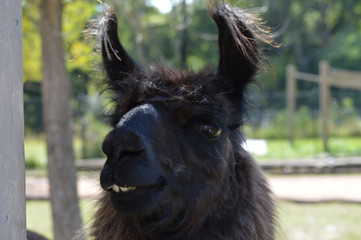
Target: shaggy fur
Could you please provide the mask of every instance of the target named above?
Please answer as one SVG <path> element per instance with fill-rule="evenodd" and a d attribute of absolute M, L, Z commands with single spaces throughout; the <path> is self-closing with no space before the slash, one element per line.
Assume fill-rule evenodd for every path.
<path fill-rule="evenodd" d="M 274 240 L 274 206 L 269 188 L 259 168 L 251 157 L 240 145 L 243 141 L 242 124 L 245 111 L 245 91 L 259 67 L 262 59 L 259 43 L 271 41 L 266 32 L 257 24 L 255 18 L 222 2 L 210 5 L 210 14 L 218 26 L 220 57 L 218 69 L 214 71 L 202 71 L 197 73 L 160 67 L 152 70 L 143 70 L 130 58 L 122 46 L 117 35 L 117 20 L 114 13 L 110 13 L 101 21 L 99 34 L 104 67 L 107 75 L 106 87 L 114 94 L 114 108 L 110 117 L 110 122 L 113 128 L 103 143 L 103 151 L 107 156 L 107 160 L 102 170 L 100 180 L 103 192 L 92 228 L 92 238 L 98 240 L 182 240 L 186 239 L 199 240 L 233 239 L 252 240 Z"/>
<path fill-rule="evenodd" d="M 27 231 L 27 240 L 48 240 L 48 239 L 41 235 L 32 231 L 28 230 Z"/>

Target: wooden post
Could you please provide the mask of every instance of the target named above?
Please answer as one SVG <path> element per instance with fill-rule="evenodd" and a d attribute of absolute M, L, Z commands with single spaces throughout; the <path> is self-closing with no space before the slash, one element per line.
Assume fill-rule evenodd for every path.
<path fill-rule="evenodd" d="M 329 80 L 329 72 L 330 74 L 329 68 L 330 68 L 327 62 L 323 61 L 321 61 L 319 66 L 320 78 L 320 96 L 319 94 L 320 100 L 321 119 L 322 125 L 322 137 L 323 149 L 325 152 L 329 152 L 328 140 L 329 136 L 328 122 L 329 94 L 329 87 L 330 89 Z"/>
<path fill-rule="evenodd" d="M 22 70 L 22 0 L 2 0 L 0 11 L 0 114 L 0 239 L 9 240 L 26 240 L 25 195 L 25 175 L 24 152 L 23 95 Z"/>
<path fill-rule="evenodd" d="M 296 101 L 296 69 L 294 65 L 287 65 L 286 71 L 287 71 L 286 81 L 287 87 L 287 94 L 286 103 L 288 111 L 288 122 L 289 140 L 292 144 L 294 143 L 295 135 L 295 121 Z"/>

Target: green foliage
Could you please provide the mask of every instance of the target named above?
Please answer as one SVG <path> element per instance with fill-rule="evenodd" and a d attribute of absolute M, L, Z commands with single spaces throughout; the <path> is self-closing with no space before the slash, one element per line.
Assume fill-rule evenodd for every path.
<path fill-rule="evenodd" d="M 269 139 L 286 139 L 288 136 L 288 120 L 289 122 L 288 114 L 286 110 L 280 110 L 275 112 L 273 116 L 268 117 L 268 120 L 260 124 L 262 125 L 256 126 L 252 125 L 252 122 L 249 123 L 250 127 L 246 129 L 248 138 Z M 295 120 L 296 138 L 311 138 L 318 137 L 320 134 L 319 130 L 320 122 L 318 118 L 313 116 L 309 107 L 305 106 L 301 106 L 298 110 L 295 116 Z"/>
<path fill-rule="evenodd" d="M 91 18 L 95 16 L 98 3 L 95 1 L 68 1 L 64 3 L 63 28 L 63 34 L 66 53 L 66 61 L 69 71 L 73 71 L 75 69 L 79 69 L 85 72 L 89 75 L 95 62 L 94 46 L 94 42 L 87 40 L 85 40 L 82 33 Z M 24 81 L 41 81 L 42 76 L 41 71 L 41 50 L 40 27 L 39 23 L 40 19 L 39 7 L 40 1 L 36 0 L 27 0 L 23 2 L 23 51 Z"/>
<path fill-rule="evenodd" d="M 39 82 L 32 81 L 32 82 L 29 81 L 24 83 L 24 96 L 23 94 L 24 102 L 24 114 L 25 130 L 25 134 L 31 134 L 35 135 L 40 133 L 43 130 L 42 125 L 42 104 L 40 90 L 41 87 Z"/>
<path fill-rule="evenodd" d="M 342 138 L 347 137 L 361 137 L 361 119 L 354 104 L 353 98 L 347 97 L 342 99 L 339 101 L 333 101 L 329 110 L 329 116 L 328 123 L 330 127 L 330 133 L 332 137 L 338 137 Z M 247 135 L 249 138 L 268 139 L 284 139 L 288 138 L 288 126 L 289 120 L 287 111 L 283 109 L 284 110 L 279 110 L 272 115 L 267 117 L 260 125 L 255 125 L 249 122 L 250 127 L 246 128 Z M 314 111 L 309 107 L 304 104 L 297 109 L 295 116 L 295 124 L 296 138 L 316 138 L 321 136 L 321 122 L 320 113 L 318 110 Z"/>
<path fill-rule="evenodd" d="M 268 24 L 274 27 L 277 37 L 277 42 L 281 43 L 281 47 L 272 54 L 270 59 L 277 73 L 277 79 L 269 82 L 269 78 L 263 78 L 265 84 L 270 91 L 285 91 L 285 66 L 290 63 L 295 64 L 300 71 L 318 74 L 318 65 L 321 60 L 329 61 L 332 67 L 354 70 L 360 70 L 361 52 L 360 34 L 361 30 L 361 2 L 350 0 L 294 0 L 294 1 L 282 0 L 270 1 L 270 7 L 266 17 Z M 303 91 L 308 91 L 310 87 L 310 83 L 301 80 L 298 85 L 298 90 Z M 318 99 L 305 99 L 304 104 L 312 107 L 318 105 Z M 333 89 L 332 94 L 350 92 L 349 90 Z M 355 105 L 361 105 L 361 99 L 354 97 Z M 272 105 L 280 105 L 276 102 L 269 104 Z"/>
<path fill-rule="evenodd" d="M 352 70 L 360 70 L 360 65 L 358 64 L 361 60 L 361 43 L 359 40 L 361 37 L 361 30 L 355 31 L 355 29 L 346 30 L 338 33 L 335 33 L 332 45 L 329 49 L 324 49 L 322 53 L 324 56 L 324 58 L 331 62 L 334 67 L 340 68 L 344 68 Z M 332 49 L 332 51 L 329 50 Z"/>
<path fill-rule="evenodd" d="M 321 134 L 319 132 L 320 126 L 320 121 L 318 115 L 317 117 L 313 117 L 310 108 L 306 106 L 301 106 L 298 110 L 295 117 L 295 128 L 297 132 L 296 138 L 312 138 L 317 137 Z"/>
<path fill-rule="evenodd" d="M 333 136 L 361 136 L 361 120 L 359 115 L 358 115 L 352 98 L 345 98 L 340 102 L 332 102 L 330 113 L 331 132 Z"/>
<path fill-rule="evenodd" d="M 82 118 L 81 121 L 76 122 L 75 127 L 75 135 L 77 136 L 74 141 L 75 153 L 77 159 L 98 158 L 103 158 L 104 156 L 101 147 L 102 143 L 106 135 L 110 130 L 108 125 L 104 124 L 104 120 L 100 120 L 92 115 L 88 114 Z"/>
<path fill-rule="evenodd" d="M 27 168 L 43 168 L 45 167 L 47 162 L 46 151 L 46 147 L 44 137 L 40 136 L 27 136 L 25 139 L 24 145 L 25 151 L 25 164 Z"/>
<path fill-rule="evenodd" d="M 38 7 L 38 1 L 28 1 L 23 1 L 23 21 L 22 25 L 23 31 L 23 69 L 24 81 L 38 81 L 42 78 L 41 69 L 41 47 L 40 32 L 39 19 L 40 19 Z"/>
<path fill-rule="evenodd" d="M 195 8 L 192 13 L 191 19 L 192 21 L 189 27 L 189 35 L 188 42 L 190 46 L 187 48 L 189 49 L 187 61 L 191 69 L 195 70 L 199 70 L 207 66 L 215 66 L 218 62 L 218 52 L 217 33 L 217 29 L 213 22 L 210 18 L 208 12 L 206 8 Z"/>
<path fill-rule="evenodd" d="M 288 134 L 287 123 L 287 112 L 283 110 L 277 112 L 273 118 L 266 120 L 262 121 L 260 125 L 257 126 L 252 124 L 251 122 L 246 124 L 245 130 L 247 138 L 262 139 L 282 139 L 287 138 Z"/>
<path fill-rule="evenodd" d="M 83 32 L 89 23 L 90 19 L 95 16 L 96 12 L 96 6 L 99 4 L 95 1 L 70 1 L 65 4 L 63 18 L 63 28 L 66 53 L 66 59 L 68 67 L 70 71 L 78 70 L 89 75 L 92 68 L 96 61 L 96 56 L 94 53 L 94 47 L 95 43 L 89 39 L 84 39 Z"/>
<path fill-rule="evenodd" d="M 27 157 L 25 160 L 25 168 L 28 169 L 37 169 L 42 168 L 45 166 L 41 164 L 38 160 L 38 159 L 31 157 Z"/>

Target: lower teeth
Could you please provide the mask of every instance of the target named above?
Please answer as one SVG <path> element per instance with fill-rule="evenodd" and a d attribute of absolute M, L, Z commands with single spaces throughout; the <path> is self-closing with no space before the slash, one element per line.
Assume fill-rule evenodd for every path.
<path fill-rule="evenodd" d="M 119 187 L 122 192 L 126 192 L 135 190 L 137 188 L 135 187 Z"/>

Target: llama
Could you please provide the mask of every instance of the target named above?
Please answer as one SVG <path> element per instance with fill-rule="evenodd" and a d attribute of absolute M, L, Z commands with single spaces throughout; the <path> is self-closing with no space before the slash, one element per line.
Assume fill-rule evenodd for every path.
<path fill-rule="evenodd" d="M 209 12 L 218 27 L 219 37 L 219 64 L 216 71 L 206 70 L 198 72 L 177 70 L 161 66 L 154 69 L 144 69 L 135 63 L 122 46 L 117 34 L 117 19 L 115 13 L 109 13 L 100 21 L 99 32 L 101 51 L 106 78 L 106 89 L 113 93 L 114 105 L 110 118 L 110 123 L 113 128 L 104 140 L 102 148 L 107 158 L 100 175 L 100 183 L 103 191 L 91 230 L 92 238 L 98 240 L 183 240 L 187 239 L 196 240 L 238 239 L 247 240 L 274 240 L 274 204 L 267 182 L 253 159 L 240 145 L 244 140 L 242 128 L 246 102 L 245 92 L 254 75 L 259 69 L 263 59 L 260 44 L 271 40 L 268 33 L 260 26 L 255 18 L 221 1 L 210 5 Z"/>
<path fill-rule="evenodd" d="M 27 230 L 27 240 L 48 240 L 48 239 L 41 235 L 33 231 L 29 230 Z"/>

